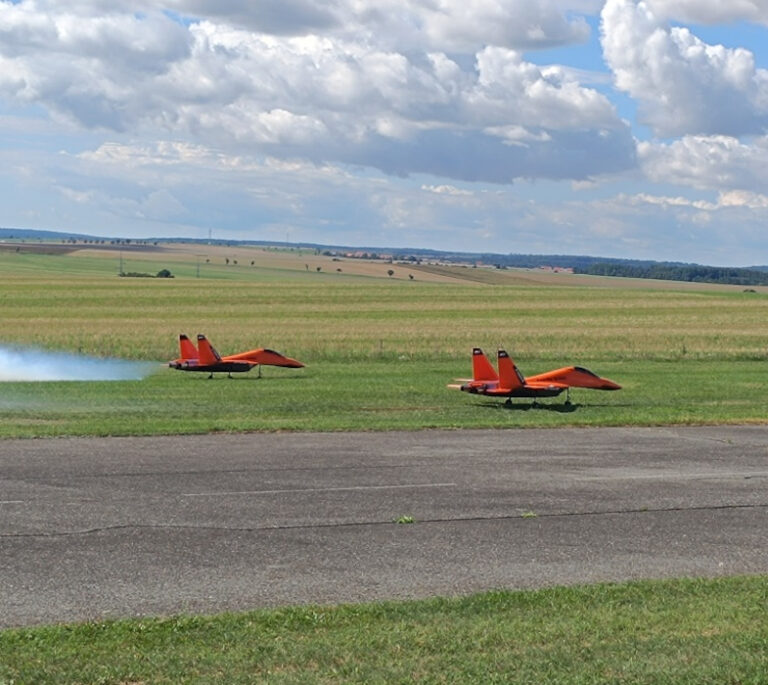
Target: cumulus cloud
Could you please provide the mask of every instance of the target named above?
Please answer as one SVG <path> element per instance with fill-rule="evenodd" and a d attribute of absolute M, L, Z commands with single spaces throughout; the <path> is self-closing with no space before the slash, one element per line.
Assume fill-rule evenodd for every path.
<path fill-rule="evenodd" d="M 505 2 L 489 2 L 485 0 L 442 0 L 438 2 L 431 0 L 400 0 L 398 10 L 389 16 L 404 18 L 409 26 L 420 28 L 421 42 L 426 38 L 430 48 L 448 51 L 473 51 L 487 44 L 517 48 L 550 47 L 556 45 L 585 41 L 589 35 L 589 28 L 583 17 L 568 18 L 556 2 L 549 0 L 534 3 L 517 1 Z M 409 35 L 395 26 L 395 35 Z M 383 8 L 381 15 L 390 14 L 387 8 Z"/>
<path fill-rule="evenodd" d="M 763 194 L 740 190 L 722 192 L 719 197 L 718 206 L 723 207 L 744 207 L 752 209 L 768 209 L 768 196 Z"/>
<path fill-rule="evenodd" d="M 0 2 L 0 95 L 22 103 L 43 105 L 56 115 L 75 121 L 87 127 L 100 127 L 122 131 L 146 113 L 147 101 L 154 97 L 147 85 L 170 64 L 187 56 L 189 52 L 188 31 L 159 12 L 142 16 L 109 14 L 101 17 L 84 17 L 68 12 L 44 13 L 33 3 L 12 4 Z"/>
<path fill-rule="evenodd" d="M 602 42 L 605 58 L 614 73 L 616 86 L 637 100 L 642 118 L 659 136 L 674 136 L 688 134 L 722 134 L 734 136 L 762 133 L 768 126 L 768 70 L 755 68 L 754 55 L 746 49 L 732 49 L 704 43 L 686 28 L 669 26 L 664 19 L 655 14 L 651 4 L 632 0 L 607 0 L 602 13 Z"/>
<path fill-rule="evenodd" d="M 670 19 L 687 22 L 710 24 L 729 22 L 740 20 L 768 24 L 768 0 L 730 0 L 726 2 L 719 0 L 646 0 L 655 15 L 663 19 Z"/>
<path fill-rule="evenodd" d="M 243 0 L 217 4 L 206 0 L 166 0 L 165 6 L 184 16 L 273 35 L 298 36 L 320 33 L 327 36 L 380 46 L 397 51 L 429 50 L 472 53 L 488 44 L 520 49 L 547 47 L 585 41 L 589 35 L 589 26 L 583 17 L 572 12 L 580 7 L 594 9 L 595 2 L 563 2 L 559 0 L 543 0 L 533 3 L 522 0 L 382 0 L 376 2 L 356 0 L 329 0 L 319 3 L 308 0 Z"/>
<path fill-rule="evenodd" d="M 531 64 L 512 46 L 547 45 L 584 38 L 584 19 L 571 18 L 556 0 L 540 3 L 448 0 L 371 4 L 350 0 L 335 0 L 314 13 L 304 12 L 306 1 L 219 4 L 186 0 L 162 5 L 194 19 L 190 24 L 173 20 L 156 5 L 141 13 L 113 10 L 101 18 L 81 17 L 97 0 L 64 8 L 56 3 L 26 0 L 16 4 L 0 1 L 0 96 L 39 105 L 80 127 L 194 140 L 237 153 L 363 165 L 398 175 L 428 173 L 455 179 L 508 183 L 523 177 L 583 179 L 634 165 L 634 144 L 628 128 L 604 95 L 577 82 L 574 70 Z M 409 26 L 417 28 L 422 44 L 406 52 L 391 36 L 407 38 Z M 472 60 L 452 58 L 447 49 L 471 50 Z M 370 31 L 365 40 L 352 36 L 351 26 Z M 382 22 L 399 22 L 396 30 L 384 32 Z"/>
<path fill-rule="evenodd" d="M 684 196 L 661 196 L 642 193 L 632 196 L 620 196 L 632 204 L 638 205 L 642 204 L 653 205 L 667 209 L 672 208 L 692 208 L 705 212 L 715 212 L 726 208 L 768 209 L 768 196 L 758 193 L 740 190 L 720 192 L 715 202 L 699 199 L 694 199 Z"/>
<path fill-rule="evenodd" d="M 440 195 L 459 196 L 469 197 L 473 195 L 472 191 L 461 189 L 451 185 L 442 184 L 440 185 L 423 185 L 422 190 Z"/>
<path fill-rule="evenodd" d="M 169 12 L 192 24 L 204 20 L 261 34 L 290 37 L 322 34 L 326 36 L 368 44 L 374 43 L 397 51 L 430 50 L 472 53 L 488 44 L 520 49 L 550 47 L 588 40 L 590 29 L 582 14 L 598 11 L 601 0 L 540 0 L 534 3 L 523 0 L 368 0 L 229 0 L 225 3 L 206 0 L 73 0 L 67 3 L 67 13 L 80 17 L 87 17 L 136 13 Z M 62 6 L 54 0 L 21 0 L 20 5 L 29 7 L 43 14 L 58 14 Z"/>
<path fill-rule="evenodd" d="M 329 0 L 319 3 L 314 0 L 231 0 L 227 2 L 212 2 L 208 0 L 168 0 L 164 5 L 186 16 L 213 19 L 237 26 L 241 26 L 260 32 L 276 35 L 300 35 L 314 32 L 331 30 L 340 26 L 344 16 L 345 4 L 339 0 Z"/>
<path fill-rule="evenodd" d="M 655 182 L 681 185 L 704 190 L 761 192 L 768 183 L 768 136 L 759 137 L 748 144 L 736 138 L 727 136 L 685 136 L 679 140 L 669 143 L 641 142 L 638 147 L 638 155 L 641 167 L 648 178 Z"/>

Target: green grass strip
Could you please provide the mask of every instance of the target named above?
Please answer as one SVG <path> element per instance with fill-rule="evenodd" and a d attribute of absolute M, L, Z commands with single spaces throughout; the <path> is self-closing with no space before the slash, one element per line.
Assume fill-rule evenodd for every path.
<path fill-rule="evenodd" d="M 563 406 L 564 396 L 543 401 L 534 409 L 528 399 L 515 400 L 513 407 L 505 407 L 502 399 L 471 395 L 446 388 L 446 384 L 469 371 L 469 362 L 427 362 L 386 358 L 355 363 L 321 362 L 302 369 L 265 368 L 261 379 L 253 372 L 228 379 L 224 373 L 210 381 L 205 374 L 187 374 L 159 366 L 155 374 L 142 381 L 3 383 L 0 399 L 0 438 L 180 434 L 250 431 L 307 431 L 414 430 L 426 428 L 519 428 L 581 426 L 741 424 L 766 422 L 768 404 L 760 374 L 765 374 L 765 361 L 644 361 L 624 362 L 583 360 L 588 367 L 623 384 L 623 389 L 614 393 L 574 388 L 571 407 Z M 554 366 L 545 361 L 531 359 L 531 372 L 543 371 Z"/>
<path fill-rule="evenodd" d="M 0 683 L 106 683 L 413 683 L 768 683 L 768 578 L 740 577 L 709 580 L 649 581 L 523 591 L 496 591 L 463 598 L 324 607 L 312 606 L 203 617 L 185 616 L 7 630 L 0 634 Z"/>

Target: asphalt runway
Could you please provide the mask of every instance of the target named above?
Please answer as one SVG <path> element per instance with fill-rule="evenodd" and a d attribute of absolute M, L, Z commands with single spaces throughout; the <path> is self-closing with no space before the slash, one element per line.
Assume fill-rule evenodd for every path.
<path fill-rule="evenodd" d="M 768 426 L 701 427 L 300 434 L 247 434 L 145 438 L 0 440 L 0 627 L 182 612 L 206 613 L 290 604 L 331 603 L 462 594 L 494 588 L 519 588 L 626 579 L 768 573 Z M 413 525 L 394 522 L 403 516 L 414 517 Z"/>

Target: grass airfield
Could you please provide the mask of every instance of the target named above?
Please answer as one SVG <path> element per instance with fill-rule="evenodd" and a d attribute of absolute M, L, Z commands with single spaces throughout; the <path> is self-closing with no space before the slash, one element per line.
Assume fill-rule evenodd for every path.
<path fill-rule="evenodd" d="M 156 435 L 237 431 L 278 431 L 415 430 L 421 428 L 487 428 L 742 423 L 762 423 L 768 415 L 768 404 L 755 377 L 754 362 L 690 362 L 683 370 L 680 363 L 644 361 L 636 371 L 627 362 L 587 362 L 588 366 L 623 384 L 623 391 L 608 393 L 573 390 L 571 407 L 563 406 L 564 395 L 532 407 L 529 400 L 516 400 L 510 408 L 500 400 L 446 390 L 445 383 L 461 370 L 452 362 L 386 361 L 366 360 L 363 374 L 350 373 L 350 362 L 326 362 L 300 370 L 266 369 L 261 379 L 253 372 L 228 379 L 224 374 L 209 381 L 206 375 L 175 372 L 158 365 L 158 372 L 141 381 L 4 382 L 0 408 L 0 437 L 23 437 Z"/>
<path fill-rule="evenodd" d="M 153 373 L 141 381 L 4 383 L 0 406 L 0 438 L 72 435 L 130 435 L 222 431 L 305 430 L 318 431 L 438 428 L 692 424 L 765 422 L 768 412 L 763 380 L 768 354 L 768 298 L 765 292 L 747 293 L 735 286 L 677 285 L 630 281 L 527 271 L 421 265 L 441 273 L 422 273 L 408 266 L 350 259 L 338 261 L 309 252 L 171 245 L 148 250 L 80 249 L 64 255 L 0 250 L 2 343 L 24 348 L 150 362 Z M 564 396 L 546 401 L 537 410 L 523 399 L 506 409 L 501 401 L 445 389 L 454 378 L 470 376 L 470 349 L 480 344 L 492 358 L 498 345 L 506 348 L 524 373 L 533 374 L 575 363 L 622 384 L 617 393 L 574 389 L 571 408 L 562 407 Z M 260 380 L 255 372 L 215 377 L 169 370 L 164 363 L 178 355 L 177 335 L 205 333 L 222 355 L 265 345 L 307 363 L 304 370 L 265 367 Z M 170 279 L 117 277 L 121 258 L 124 271 L 153 273 L 168 267 L 177 277 Z"/>
<path fill-rule="evenodd" d="M 322 430 L 693 424 L 767 422 L 768 410 L 764 376 L 768 352 L 768 292 L 744 293 L 742 288 L 595 278 L 524 271 L 339 260 L 308 252 L 174 245 L 151 251 L 88 248 L 60 254 L 0 249 L 2 343 L 156 363 L 156 371 L 141 381 L 4 383 L 0 404 L 0 436 L 141 435 L 227 431 Z M 0 632 L 0 682 L 210 682 L 227 673 L 227 682 L 574 682 L 765 682 L 766 579 L 758 577 L 484 594 L 464 599 L 327 608 L 305 607 L 232 616 L 149 619 Z M 498 402 L 445 389 L 446 382 L 470 375 L 470 348 L 478 344 L 491 354 L 504 345 L 525 373 L 533 374 L 574 362 L 624 385 L 620 392 L 573 391 L 574 408 L 566 412 L 559 397 L 538 410 L 521 400 L 510 410 Z M 177 333 L 205 333 L 222 354 L 267 345 L 307 363 L 306 370 L 265 368 L 262 380 L 253 372 L 230 379 L 175 372 L 161 364 L 177 355 Z M 117 278 L 121 258 L 124 271 L 153 273 L 169 267 L 175 279 Z"/>

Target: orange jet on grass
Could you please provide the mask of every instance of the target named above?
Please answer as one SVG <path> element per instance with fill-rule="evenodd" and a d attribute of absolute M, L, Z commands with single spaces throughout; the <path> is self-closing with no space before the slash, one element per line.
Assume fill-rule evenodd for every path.
<path fill-rule="evenodd" d="M 285 356 L 273 350 L 261 348 L 222 357 L 209 342 L 204 335 L 198 334 L 197 339 L 198 343 L 197 348 L 185 334 L 181 334 L 179 338 L 180 358 L 168 362 L 169 367 L 184 371 L 209 372 L 209 378 L 213 378 L 213 372 L 227 372 L 230 378 L 232 372 L 247 372 L 257 365 L 259 369 L 259 377 L 261 377 L 261 365 L 268 365 L 295 368 L 302 368 L 304 364 L 296 360 Z"/>
<path fill-rule="evenodd" d="M 570 387 L 578 387 L 605 390 L 618 390 L 622 387 L 614 382 L 598 376 L 589 370 L 578 366 L 565 367 L 525 378 L 504 349 L 498 351 L 498 373 L 480 348 L 473 348 L 472 355 L 473 379 L 463 379 L 463 384 L 452 384 L 447 386 L 471 393 L 499 397 L 507 397 L 506 404 L 511 406 L 513 397 L 532 398 L 534 406 L 538 397 L 555 397 L 566 391 L 565 406 L 570 406 Z"/>

